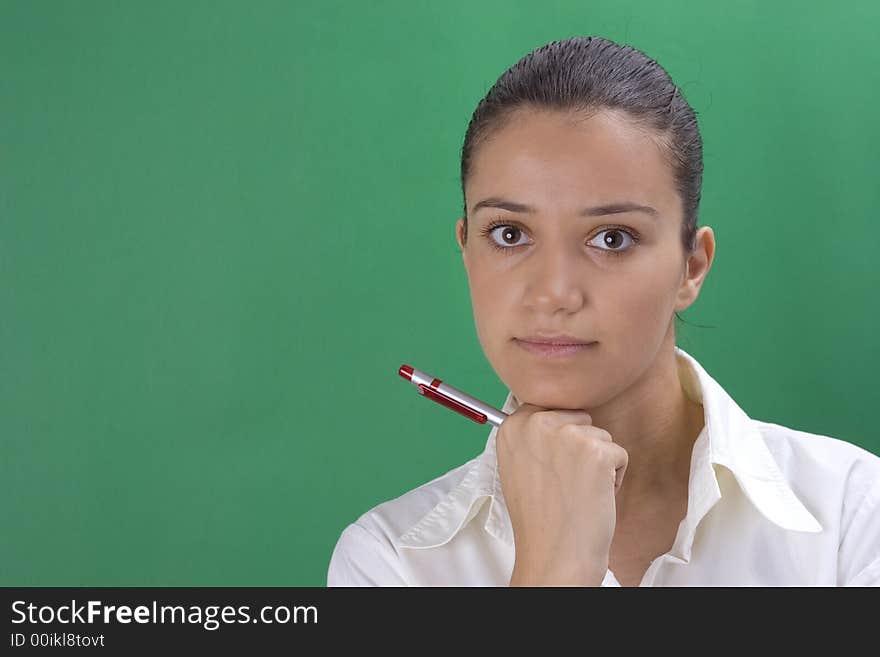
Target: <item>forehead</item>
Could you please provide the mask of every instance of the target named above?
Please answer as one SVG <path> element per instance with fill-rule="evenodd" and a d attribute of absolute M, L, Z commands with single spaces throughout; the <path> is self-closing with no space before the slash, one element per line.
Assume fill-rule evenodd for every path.
<path fill-rule="evenodd" d="M 655 206 L 662 214 L 675 211 L 677 198 L 672 170 L 664 155 L 658 136 L 636 125 L 619 112 L 603 111 L 589 115 L 580 115 L 569 112 L 525 109 L 516 111 L 503 126 L 478 145 L 472 157 L 472 166 L 466 185 L 469 212 L 479 199 L 489 196 L 500 195 L 544 209 L 565 212 L 593 201 L 604 202 L 624 199 Z"/>

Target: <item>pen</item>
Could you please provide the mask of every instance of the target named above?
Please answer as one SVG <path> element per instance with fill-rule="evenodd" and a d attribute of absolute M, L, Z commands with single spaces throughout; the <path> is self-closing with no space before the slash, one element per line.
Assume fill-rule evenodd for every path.
<path fill-rule="evenodd" d="M 496 427 L 501 424 L 508 414 L 481 401 L 463 392 L 422 371 L 416 369 L 403 363 L 398 370 L 399 375 L 415 385 L 420 394 L 480 424 L 488 423 Z"/>

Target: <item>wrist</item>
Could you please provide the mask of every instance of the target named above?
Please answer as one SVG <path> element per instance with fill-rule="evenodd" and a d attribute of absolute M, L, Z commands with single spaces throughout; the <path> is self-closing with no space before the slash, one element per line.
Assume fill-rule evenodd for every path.
<path fill-rule="evenodd" d="M 607 570 L 607 563 L 578 564 L 572 567 L 566 568 L 555 567 L 551 569 L 541 568 L 515 562 L 509 583 L 509 587 L 534 586 L 565 586 L 596 587 L 600 586 L 605 577 Z"/>

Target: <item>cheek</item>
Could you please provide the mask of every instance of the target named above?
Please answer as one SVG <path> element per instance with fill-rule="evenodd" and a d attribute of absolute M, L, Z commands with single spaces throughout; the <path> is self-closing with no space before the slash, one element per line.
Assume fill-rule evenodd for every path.
<path fill-rule="evenodd" d="M 674 291 L 665 276 L 658 276 L 656 270 L 649 275 L 616 281 L 602 291 L 602 299 L 595 299 L 595 304 L 599 312 L 599 324 L 605 332 L 613 335 L 642 335 L 659 331 L 664 333 L 671 315 L 674 302 Z"/>
<path fill-rule="evenodd" d="M 503 340 L 509 332 L 511 327 L 510 313 L 514 306 L 513 296 L 511 283 L 489 277 L 472 276 L 470 283 L 472 307 L 474 320 L 481 342 L 485 348 L 491 348 L 491 343 Z"/>
<path fill-rule="evenodd" d="M 655 284 L 654 288 L 642 288 L 636 291 L 630 300 L 628 311 L 631 318 L 632 329 L 642 331 L 650 330 L 653 325 L 665 329 L 668 318 L 670 301 L 668 297 L 668 290 L 664 287 Z"/>

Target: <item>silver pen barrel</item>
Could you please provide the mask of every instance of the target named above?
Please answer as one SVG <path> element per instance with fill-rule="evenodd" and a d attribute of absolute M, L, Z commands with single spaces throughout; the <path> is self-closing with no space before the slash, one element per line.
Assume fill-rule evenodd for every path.
<path fill-rule="evenodd" d="M 429 388 L 433 388 L 450 398 L 460 403 L 467 405 L 485 415 L 489 424 L 498 427 L 508 415 L 508 414 L 447 384 L 442 382 L 436 386 L 432 386 L 435 378 L 422 371 L 413 368 L 410 380 L 412 384 L 417 386 L 421 384 Z"/>

